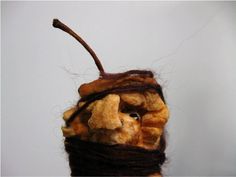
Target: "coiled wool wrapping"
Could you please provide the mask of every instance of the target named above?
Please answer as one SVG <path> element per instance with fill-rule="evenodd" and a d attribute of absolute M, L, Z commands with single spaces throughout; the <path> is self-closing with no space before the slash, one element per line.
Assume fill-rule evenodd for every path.
<path fill-rule="evenodd" d="M 84 141 L 80 140 L 78 137 L 74 136 L 75 137 L 69 137 L 65 139 L 65 148 L 68 154 L 71 171 L 71 176 L 146 176 L 150 175 L 154 173 L 161 173 L 161 166 L 164 162 L 166 158 L 164 153 L 165 145 L 164 137 L 163 136 L 160 143 L 162 147 L 156 150 L 148 150 L 138 147 L 120 144 L 113 145 L 109 145 Z"/>

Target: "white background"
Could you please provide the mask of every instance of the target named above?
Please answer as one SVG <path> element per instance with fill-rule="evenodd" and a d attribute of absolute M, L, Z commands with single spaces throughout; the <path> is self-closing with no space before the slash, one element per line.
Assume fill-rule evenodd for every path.
<path fill-rule="evenodd" d="M 2 18 L 1 32 L 2 38 L 2 160 L 2 175 L 25 176 L 41 175 L 52 176 L 64 175 L 69 176 L 70 172 L 66 155 L 63 148 L 63 139 L 60 127 L 63 123 L 61 116 L 64 110 L 75 104 L 79 97 L 77 91 L 79 84 L 97 79 L 98 72 L 90 56 L 81 45 L 67 34 L 50 26 L 54 17 L 58 18 L 79 33 L 94 49 L 101 60 L 107 72 L 121 72 L 131 69 L 150 69 L 156 72 L 158 81 L 162 84 L 171 115 L 167 128 L 168 132 L 168 146 L 167 150 L 168 160 L 165 166 L 164 175 L 203 175 L 207 176 L 212 175 L 224 176 L 229 175 L 236 175 L 236 53 L 236 2 L 1 2 Z"/>

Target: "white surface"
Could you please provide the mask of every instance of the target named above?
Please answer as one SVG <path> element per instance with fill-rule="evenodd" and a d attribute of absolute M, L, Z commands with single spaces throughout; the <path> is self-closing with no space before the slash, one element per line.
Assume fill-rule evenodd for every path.
<path fill-rule="evenodd" d="M 165 167 L 165 175 L 184 176 L 215 175 L 219 176 L 236 175 L 236 133 L 235 129 L 236 119 L 236 2 L 230 2 L 99 2 L 1 2 L 2 14 L 2 155 L 2 175 L 24 176 L 55 175 L 61 175 L 68 176 L 70 172 L 63 147 L 63 140 L 60 127 L 63 123 L 61 116 L 62 112 L 75 103 L 78 98 L 77 89 L 80 84 L 97 78 L 97 70 L 91 58 L 81 45 L 65 33 L 51 26 L 52 19 L 56 17 L 67 24 L 76 31 L 89 43 L 99 56 L 107 72 L 119 72 L 131 69 L 151 69 L 155 71 L 160 82 L 163 86 L 171 114 L 168 126 L 169 135 L 167 153 L 169 159 Z"/>

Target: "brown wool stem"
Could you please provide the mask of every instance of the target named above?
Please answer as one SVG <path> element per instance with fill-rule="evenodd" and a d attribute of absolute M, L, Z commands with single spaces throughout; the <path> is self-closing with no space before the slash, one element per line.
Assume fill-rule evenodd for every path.
<path fill-rule="evenodd" d="M 105 75 L 105 72 L 101 63 L 97 56 L 90 46 L 77 34 L 67 26 L 57 19 L 53 19 L 53 27 L 58 28 L 64 31 L 72 36 L 79 42 L 83 45 L 83 46 L 90 54 L 92 56 L 97 67 L 100 72 L 100 76 Z"/>

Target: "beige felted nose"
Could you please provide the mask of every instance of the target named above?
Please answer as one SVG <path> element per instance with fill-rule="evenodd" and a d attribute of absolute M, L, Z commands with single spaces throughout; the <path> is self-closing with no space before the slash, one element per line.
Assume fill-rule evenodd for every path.
<path fill-rule="evenodd" d="M 118 114 L 120 99 L 119 95 L 111 94 L 108 95 L 102 99 L 95 102 L 92 108 L 92 114 L 89 120 L 88 119 L 88 124 L 91 129 L 102 129 L 100 128 L 107 129 L 114 130 L 114 129 L 122 127 L 122 124 Z"/>

